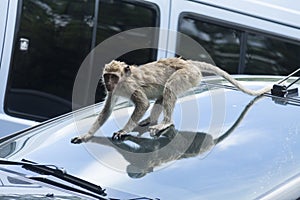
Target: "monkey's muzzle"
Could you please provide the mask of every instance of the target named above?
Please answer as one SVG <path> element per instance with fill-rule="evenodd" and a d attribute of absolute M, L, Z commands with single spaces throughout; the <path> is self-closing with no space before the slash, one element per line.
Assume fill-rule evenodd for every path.
<path fill-rule="evenodd" d="M 108 92 L 110 92 L 114 90 L 114 85 L 107 84 L 105 85 Z"/>

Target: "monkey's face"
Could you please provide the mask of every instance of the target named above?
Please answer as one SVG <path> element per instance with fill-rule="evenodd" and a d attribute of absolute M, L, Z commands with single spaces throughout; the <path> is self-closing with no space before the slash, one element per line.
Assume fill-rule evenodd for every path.
<path fill-rule="evenodd" d="M 119 81 L 119 76 L 115 75 L 117 74 L 112 74 L 108 73 L 103 75 L 104 79 L 105 86 L 108 92 L 112 92 L 115 88 Z"/>

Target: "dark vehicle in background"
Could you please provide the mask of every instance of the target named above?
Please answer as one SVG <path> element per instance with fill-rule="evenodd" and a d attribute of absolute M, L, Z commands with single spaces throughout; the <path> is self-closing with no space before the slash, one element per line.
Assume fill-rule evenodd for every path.
<path fill-rule="evenodd" d="M 283 0 L 274 2 L 269 0 L 260 1 L 252 0 L 217 0 L 213 1 L 207 0 L 127 0 L 121 1 L 106 0 L 1 0 L 0 5 L 0 116 L 0 137 L 68 112 L 74 109 L 104 100 L 104 89 L 100 83 L 92 99 L 88 99 L 86 104 L 77 107 L 72 104 L 72 93 L 75 79 L 78 71 L 86 56 L 98 45 L 110 37 L 127 30 L 144 27 L 156 27 L 170 32 L 177 31 L 193 38 L 205 51 L 199 51 L 190 46 L 184 46 L 184 42 L 168 33 L 164 35 L 152 35 L 147 43 L 159 46 L 159 49 L 141 49 L 130 52 L 118 58 L 130 64 L 141 64 L 161 58 L 174 56 L 175 52 L 179 52 L 187 58 L 215 63 L 218 66 L 233 74 L 280 75 L 287 75 L 299 67 L 299 59 L 300 45 L 299 5 L 297 1 L 290 4 Z M 147 35 L 135 34 L 136 39 L 147 39 Z"/>

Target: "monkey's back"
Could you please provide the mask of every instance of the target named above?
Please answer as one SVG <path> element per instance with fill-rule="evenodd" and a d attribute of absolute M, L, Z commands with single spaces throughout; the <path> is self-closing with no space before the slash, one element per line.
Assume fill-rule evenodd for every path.
<path fill-rule="evenodd" d="M 142 89 L 149 99 L 155 99 L 161 96 L 163 92 L 164 87 L 169 78 L 176 70 L 180 69 L 180 67 L 173 62 L 169 62 L 168 59 L 165 59 L 161 60 L 145 64 L 138 67 L 133 67 L 132 70 L 130 78 L 128 81 L 137 83 L 136 87 Z"/>
<path fill-rule="evenodd" d="M 166 58 L 164 59 L 163 59 L 142 65 L 139 67 L 140 71 L 138 73 L 143 76 L 144 81 L 145 80 L 149 79 L 154 78 L 152 82 L 158 83 L 161 84 L 165 84 L 166 82 L 173 73 L 178 70 L 181 69 L 188 67 L 189 64 L 184 60 L 180 58 Z"/>

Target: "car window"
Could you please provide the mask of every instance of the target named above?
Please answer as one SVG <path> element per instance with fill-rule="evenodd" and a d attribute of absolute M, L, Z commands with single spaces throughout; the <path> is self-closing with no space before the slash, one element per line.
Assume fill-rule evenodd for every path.
<path fill-rule="evenodd" d="M 148 4 L 140 3 L 139 1 L 135 2 L 129 1 L 117 1 L 100 1 L 97 31 L 97 43 L 100 43 L 109 37 L 118 33 L 124 31 L 139 27 L 155 27 L 159 26 L 159 11 L 155 4 Z M 120 57 L 119 60 L 124 61 L 129 64 L 143 64 L 152 61 L 156 59 L 156 49 L 143 49 L 130 52 Z M 156 41 L 149 40 L 148 42 L 152 43 Z M 143 37 L 141 34 L 137 37 Z"/>
<path fill-rule="evenodd" d="M 247 34 L 247 47 L 245 61 L 245 74 L 265 74 L 286 75 L 295 70 L 299 67 L 300 59 L 299 55 L 300 47 L 299 43 L 294 43 L 287 41 L 281 40 L 263 35 L 254 33 Z"/>
<path fill-rule="evenodd" d="M 72 91 L 75 78 L 81 64 L 92 48 L 110 36 L 129 29 L 147 26 L 152 27 L 159 26 L 159 10 L 153 3 L 143 3 L 139 1 L 113 1 L 101 0 L 99 4 L 96 4 L 97 0 L 75 0 L 71 1 L 67 0 L 24 0 L 20 2 L 20 16 L 18 22 L 12 59 L 8 85 L 5 102 L 5 111 L 11 115 L 33 120 L 42 121 L 72 110 Z M 126 54 L 119 59 L 138 64 L 150 61 L 155 59 L 157 50 L 151 49 L 146 49 Z M 99 86 L 96 98 L 97 102 L 104 99 L 104 91 L 103 87 Z M 97 18 L 94 18 L 95 13 L 98 13 Z"/>
<path fill-rule="evenodd" d="M 196 40 L 207 52 L 211 57 L 215 64 L 230 73 L 239 74 L 249 74 L 286 75 L 297 69 L 300 58 L 298 54 L 300 51 L 300 41 L 295 41 L 275 35 L 257 31 L 245 26 L 222 21 L 209 18 L 192 13 L 182 13 L 179 18 L 178 30 Z M 200 53 L 195 59 L 196 59 L 205 61 L 205 57 Z M 184 46 L 178 45 L 177 48 L 184 48 Z M 180 51 L 189 51 L 187 49 Z"/>
<path fill-rule="evenodd" d="M 240 42 L 241 32 L 237 30 L 206 22 L 198 20 L 198 19 L 191 16 L 184 16 L 180 19 L 178 28 L 180 32 L 185 34 L 189 36 L 198 42 L 207 52 L 212 58 L 215 64 L 220 67 L 231 73 L 237 73 L 239 62 L 240 46 Z M 198 56 L 190 58 L 197 60 L 206 61 L 207 55 L 203 54 L 198 54 Z M 189 51 L 189 47 L 186 47 L 186 49 L 182 49 L 179 51 Z M 183 46 L 179 45 L 179 48 L 185 48 L 184 44 Z M 193 53 L 186 53 L 187 55 L 191 55 Z"/>

